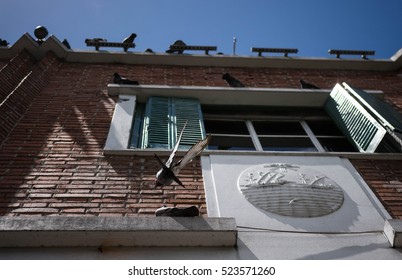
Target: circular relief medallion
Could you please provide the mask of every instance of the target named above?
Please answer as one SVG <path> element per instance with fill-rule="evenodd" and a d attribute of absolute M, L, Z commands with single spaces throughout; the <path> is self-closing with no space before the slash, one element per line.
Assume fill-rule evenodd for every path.
<path fill-rule="evenodd" d="M 342 206 L 344 199 L 343 191 L 334 181 L 318 171 L 307 167 L 284 163 L 274 163 L 254 166 L 248 168 L 242 172 L 238 180 L 239 189 L 249 202 L 261 209 L 280 215 L 296 217 L 317 217 L 327 215 L 337 210 Z"/>

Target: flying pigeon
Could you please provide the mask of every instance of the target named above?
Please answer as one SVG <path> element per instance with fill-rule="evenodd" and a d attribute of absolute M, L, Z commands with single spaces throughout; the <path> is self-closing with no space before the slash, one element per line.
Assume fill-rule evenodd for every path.
<path fill-rule="evenodd" d="M 199 216 L 199 209 L 195 206 L 191 206 L 186 208 L 168 207 L 164 206 L 156 210 L 155 213 L 156 216 L 165 216 L 184 217 L 190 217 Z"/>
<path fill-rule="evenodd" d="M 114 80 L 113 80 L 115 84 L 124 84 L 139 85 L 139 82 L 137 81 L 132 80 L 122 77 L 117 73 L 114 73 Z"/>
<path fill-rule="evenodd" d="M 123 43 L 133 43 L 135 38 L 138 36 L 134 33 L 133 32 L 130 36 L 126 37 L 123 41 Z"/>
<path fill-rule="evenodd" d="M 300 80 L 301 88 L 304 89 L 318 89 L 320 88 L 312 84 L 308 83 L 301 79 Z"/>
<path fill-rule="evenodd" d="M 190 148 L 183 157 L 178 162 L 174 162 L 176 153 L 180 143 L 184 130 L 186 126 L 187 122 L 186 122 L 181 131 L 174 148 L 170 155 L 168 160 L 164 164 L 162 161 L 156 154 L 154 154 L 158 162 L 161 166 L 161 169 L 156 173 L 155 187 L 160 186 L 166 186 L 170 185 L 174 181 L 181 186 L 185 188 L 182 182 L 176 177 L 182 169 L 204 150 L 208 144 L 211 138 L 211 135 L 209 135 L 204 139 L 199 141 Z"/>
<path fill-rule="evenodd" d="M 228 73 L 224 73 L 226 74 L 223 74 L 222 79 L 226 80 L 226 82 L 230 85 L 228 86 L 235 87 L 245 87 L 243 83 L 242 83 L 238 80 L 232 76 Z"/>

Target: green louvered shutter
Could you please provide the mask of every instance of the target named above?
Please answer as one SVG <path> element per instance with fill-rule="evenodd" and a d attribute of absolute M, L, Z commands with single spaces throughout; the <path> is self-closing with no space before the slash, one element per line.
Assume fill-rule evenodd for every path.
<path fill-rule="evenodd" d="M 171 140 L 169 137 L 170 133 L 171 114 L 169 109 L 169 99 L 161 97 L 150 97 L 147 101 L 143 127 L 142 144 L 142 149 L 149 148 L 168 148 L 170 144 Z"/>
<path fill-rule="evenodd" d="M 327 112 L 340 129 L 354 144 L 360 152 L 364 152 L 371 153 L 375 151 L 385 134 L 386 130 L 356 101 L 341 85 L 337 84 L 332 91 L 329 98 L 325 104 L 325 108 Z"/>
<path fill-rule="evenodd" d="M 181 140 L 180 147 L 185 146 L 183 147 L 191 146 L 195 143 L 201 139 L 205 138 L 205 132 L 204 128 L 202 115 L 201 108 L 199 101 L 195 99 L 172 98 L 173 114 L 175 117 L 175 121 L 177 125 L 173 127 L 177 130 L 173 132 L 174 140 L 176 140 L 184 124 L 187 122 L 186 128 L 185 129 Z M 175 143 L 173 143 L 172 148 Z"/>
<path fill-rule="evenodd" d="M 382 125 L 392 131 L 402 132 L 402 114 L 398 112 L 395 108 L 386 102 L 369 93 L 364 91 L 357 88 L 353 88 L 344 82 L 343 85 L 366 109 L 371 112 L 372 116 L 378 120 Z"/>
<path fill-rule="evenodd" d="M 174 147 L 177 138 L 185 122 L 187 121 L 187 125 L 182 138 L 180 147 L 188 147 L 205 137 L 205 132 L 202 117 L 201 107 L 198 99 L 182 98 L 158 97 L 149 97 L 146 106 L 144 121 L 142 143 L 142 148 L 164 148 L 171 149 Z"/>

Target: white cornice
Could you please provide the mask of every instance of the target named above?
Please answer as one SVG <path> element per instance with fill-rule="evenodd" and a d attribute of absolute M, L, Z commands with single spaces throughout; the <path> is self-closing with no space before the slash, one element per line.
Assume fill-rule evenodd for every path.
<path fill-rule="evenodd" d="M 197 98 L 203 104 L 218 105 L 216 104 L 236 105 L 240 104 L 268 106 L 284 106 L 323 107 L 332 89 L 306 89 L 284 88 L 253 88 L 213 87 L 189 86 L 146 85 L 130 85 L 108 84 L 108 94 L 112 96 L 117 96 L 121 94 L 128 95 L 135 95 L 139 102 L 145 102 L 149 96 L 165 96 L 183 98 L 187 97 Z M 384 92 L 377 90 L 369 90 L 367 91 L 381 97 Z"/>
<path fill-rule="evenodd" d="M 331 90 L 314 90 L 302 89 L 280 88 L 243 88 L 221 87 L 176 86 L 144 85 L 128 85 L 108 84 L 108 92 L 110 96 L 123 94 L 128 95 L 136 95 L 138 102 L 145 102 L 149 96 L 165 96 L 181 98 L 197 98 L 203 104 L 215 105 L 219 104 L 234 105 L 242 104 L 253 105 L 278 106 L 291 106 L 322 107 L 329 95 Z"/>
<path fill-rule="evenodd" d="M 402 68 L 402 49 L 389 59 L 360 59 L 326 58 L 284 57 L 231 56 L 233 55 L 207 55 L 152 53 L 130 52 L 94 51 L 72 50 L 68 49 L 53 35 L 40 45 L 26 32 L 16 43 L 9 47 L 0 47 L 0 59 L 6 60 L 11 58 L 24 49 L 26 50 L 37 59 L 41 59 L 47 52 L 52 51 L 60 58 L 68 62 L 95 63 L 117 63 L 130 64 L 187 66 L 230 67 L 258 67 L 277 68 L 300 69 L 327 69 L 352 70 L 393 71 Z"/>

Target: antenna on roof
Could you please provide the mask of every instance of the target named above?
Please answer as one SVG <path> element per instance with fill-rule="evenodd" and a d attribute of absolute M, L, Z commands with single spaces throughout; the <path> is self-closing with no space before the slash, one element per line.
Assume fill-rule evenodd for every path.
<path fill-rule="evenodd" d="M 236 37 L 233 37 L 233 55 L 236 55 L 236 45 L 237 41 Z"/>

